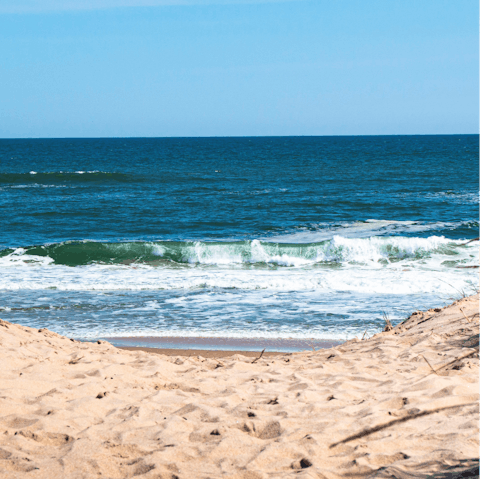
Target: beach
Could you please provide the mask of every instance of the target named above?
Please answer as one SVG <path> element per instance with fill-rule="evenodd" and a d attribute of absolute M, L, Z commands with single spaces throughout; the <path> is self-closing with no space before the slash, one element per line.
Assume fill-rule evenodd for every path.
<path fill-rule="evenodd" d="M 106 342 L 87 343 L 69 339 L 45 329 L 35 329 L 3 321 L 0 325 L 0 477 L 5 478 L 92 478 L 213 478 L 222 477 L 247 479 L 297 477 L 320 478 L 359 477 L 451 477 L 464 470 L 464 477 L 478 477 L 478 356 L 478 295 L 456 301 L 449 306 L 416 313 L 389 331 L 380 332 L 367 339 L 356 338 L 333 348 L 282 354 L 248 356 L 240 353 L 225 357 L 184 352 L 170 356 L 137 350 L 121 350 Z"/>
<path fill-rule="evenodd" d="M 0 139 L 0 479 L 460 479 L 480 477 L 479 301 L 480 295 L 478 2 L 337 2 L 274 0 L 155 0 L 57 1 L 8 0 L 0 3 L 1 36 L 3 40 Z"/>
<path fill-rule="evenodd" d="M 446 477 L 453 472 L 478 469 L 478 295 L 478 226 L 478 135 L 439 135 L 435 136 L 200 138 L 143 138 L 20 140 L 0 140 L 0 186 L 5 223 L 0 230 L 0 425 L 0 478 L 60 478 L 233 479 L 380 477 Z"/>

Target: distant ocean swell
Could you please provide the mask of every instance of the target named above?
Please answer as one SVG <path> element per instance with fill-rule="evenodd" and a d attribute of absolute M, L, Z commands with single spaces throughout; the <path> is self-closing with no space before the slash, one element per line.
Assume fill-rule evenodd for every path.
<path fill-rule="evenodd" d="M 93 170 L 91 171 L 61 171 L 43 172 L 31 171 L 27 173 L 0 173 L 0 185 L 24 183 L 35 183 L 39 184 L 46 183 L 85 182 L 106 182 L 110 181 L 125 182 L 141 179 L 132 175 L 116 172 L 109 172 Z"/>

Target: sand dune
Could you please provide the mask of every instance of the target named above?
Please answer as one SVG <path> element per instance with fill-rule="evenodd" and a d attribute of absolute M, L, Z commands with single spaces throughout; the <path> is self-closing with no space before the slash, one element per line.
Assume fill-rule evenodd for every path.
<path fill-rule="evenodd" d="M 413 315 L 400 326 L 366 340 L 354 340 L 334 348 L 258 359 L 237 355 L 228 358 L 176 357 L 118 349 L 103 341 L 98 344 L 76 342 L 46 330 L 37 330 L 0 321 L 0 477 L 5 478 L 212 478 L 223 477 L 239 479 L 302 477 L 308 478 L 367 477 L 451 477 L 455 471 L 467 470 L 478 475 L 478 371 L 478 296 L 463 299 L 446 308 Z"/>

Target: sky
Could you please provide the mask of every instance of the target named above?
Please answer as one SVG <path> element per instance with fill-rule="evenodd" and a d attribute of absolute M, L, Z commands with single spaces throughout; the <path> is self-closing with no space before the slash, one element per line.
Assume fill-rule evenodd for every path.
<path fill-rule="evenodd" d="M 0 5 L 0 138 L 57 137 L 135 137 L 443 134 L 479 133 L 479 33 L 477 0 L 262 0 L 1 0 Z"/>

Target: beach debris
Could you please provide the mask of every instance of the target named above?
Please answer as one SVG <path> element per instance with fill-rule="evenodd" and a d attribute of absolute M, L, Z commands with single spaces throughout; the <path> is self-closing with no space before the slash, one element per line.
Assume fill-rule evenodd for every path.
<path fill-rule="evenodd" d="M 266 349 L 267 348 L 264 348 L 259 356 L 252 361 L 252 365 L 253 364 L 260 359 L 261 359 L 261 358 L 263 355 Z"/>
<path fill-rule="evenodd" d="M 397 424 L 412 420 L 421 417 L 436 413 L 442 411 L 455 408 L 476 405 L 478 404 L 475 402 L 471 402 L 469 403 L 465 403 L 428 410 L 418 412 L 414 414 L 409 414 L 401 418 L 393 420 L 387 423 L 381 424 L 371 428 L 366 428 L 358 433 L 350 436 L 342 440 L 332 444 L 328 447 L 331 449 L 341 444 L 344 444 L 348 442 L 368 436 L 374 433 Z"/>
<path fill-rule="evenodd" d="M 303 458 L 302 460 L 301 458 L 300 464 L 301 468 L 307 468 L 312 466 L 312 462 L 308 459 L 307 458 Z"/>
<path fill-rule="evenodd" d="M 469 351 L 469 352 L 462 355 L 436 369 L 436 371 L 439 371 L 463 359 L 465 359 L 475 354 L 479 354 L 478 353 L 477 349 Z"/>
<path fill-rule="evenodd" d="M 303 469 L 311 467 L 314 464 L 307 458 L 303 458 L 298 461 L 294 461 L 291 465 L 291 468 L 294 469 Z"/>
<path fill-rule="evenodd" d="M 85 357 L 84 356 L 70 360 L 68 364 L 73 365 L 78 363 Z"/>
<path fill-rule="evenodd" d="M 470 321 L 466 314 L 465 313 L 462 307 L 459 308 L 463 315 L 467 321 L 468 322 L 470 323 Z"/>
<path fill-rule="evenodd" d="M 477 350 L 472 350 L 462 355 L 435 369 L 426 358 L 425 356 L 421 354 L 417 357 L 422 357 L 427 363 L 431 369 L 434 374 L 438 375 L 438 371 L 439 371 L 463 359 L 465 359 L 475 354 L 479 354 Z"/>
<path fill-rule="evenodd" d="M 434 369 L 430 363 L 423 354 L 421 355 L 420 355 L 427 363 L 428 365 L 435 374 L 438 375 L 438 374 L 435 369 Z"/>

